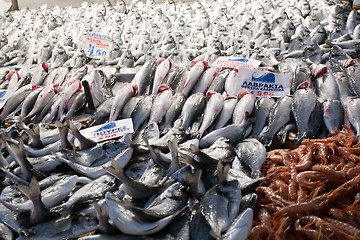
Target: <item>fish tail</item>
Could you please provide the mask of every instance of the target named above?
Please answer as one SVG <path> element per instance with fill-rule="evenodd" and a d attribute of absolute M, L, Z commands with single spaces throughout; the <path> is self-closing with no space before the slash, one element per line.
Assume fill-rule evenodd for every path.
<path fill-rule="evenodd" d="M 40 188 L 38 182 L 35 177 L 33 177 L 30 182 L 28 186 L 24 184 L 18 184 L 18 187 L 21 192 L 26 195 L 29 199 L 33 199 L 37 197 L 40 197 L 41 193 L 40 192 Z"/>
<path fill-rule="evenodd" d="M 114 159 L 111 159 L 111 166 L 107 167 L 104 166 L 103 168 L 110 174 L 114 176 L 119 179 L 121 179 L 124 174 L 124 171 L 123 170 L 119 165 Z"/>
<path fill-rule="evenodd" d="M 228 174 L 230 170 L 231 166 L 230 164 L 225 163 L 221 161 L 218 161 L 217 168 L 217 173 L 218 181 L 221 182 L 226 182 L 228 178 Z"/>
<path fill-rule="evenodd" d="M 93 141 L 83 136 L 71 121 L 68 118 L 64 121 L 66 121 L 66 125 L 69 127 L 70 131 L 70 133 L 76 137 L 79 140 L 80 144 L 80 150 L 82 150 L 90 148 L 96 146 L 96 142 Z"/>
<path fill-rule="evenodd" d="M 23 174 L 26 181 L 27 181 L 31 180 L 34 175 L 38 176 L 43 177 L 43 174 L 35 170 L 31 164 L 28 160 L 25 155 L 25 151 L 23 142 L 20 138 L 18 146 L 17 144 L 11 143 L 7 143 L 6 146 L 10 154 L 12 153 L 12 155 L 17 162 L 20 166 L 22 173 Z"/>
<path fill-rule="evenodd" d="M 168 174 L 169 176 L 176 172 L 180 167 L 180 165 L 178 157 L 178 141 L 176 137 L 174 137 L 174 138 L 168 141 L 168 145 L 170 150 L 171 156 L 171 162 L 170 166 L 168 170 Z"/>
<path fill-rule="evenodd" d="M 69 128 L 65 126 L 62 122 L 58 121 L 55 122 L 55 123 L 58 129 L 59 133 L 61 140 L 60 138 L 61 143 L 61 147 L 64 149 L 68 149 L 72 150 L 73 148 L 73 147 L 70 142 L 69 142 L 67 137 L 68 137 Z"/>

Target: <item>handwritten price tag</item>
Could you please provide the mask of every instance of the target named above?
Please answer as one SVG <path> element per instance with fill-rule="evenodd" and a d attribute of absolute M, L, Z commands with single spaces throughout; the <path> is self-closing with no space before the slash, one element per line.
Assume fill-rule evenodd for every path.
<path fill-rule="evenodd" d="M 100 59 L 104 58 L 108 53 L 109 48 L 112 41 L 112 39 L 108 36 L 101 34 L 94 33 L 88 32 L 86 36 L 86 37 L 84 45 L 84 50 L 86 53 L 87 57 L 91 58 Z"/>

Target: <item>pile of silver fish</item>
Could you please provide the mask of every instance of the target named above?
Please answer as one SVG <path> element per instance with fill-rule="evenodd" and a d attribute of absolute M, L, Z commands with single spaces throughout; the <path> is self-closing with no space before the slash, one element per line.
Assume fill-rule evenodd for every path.
<path fill-rule="evenodd" d="M 296 144 L 307 138 L 318 138 L 337 131 L 347 124 L 360 136 L 360 85 L 358 80 L 359 64 L 356 59 L 360 48 L 360 13 L 351 9 L 350 1 L 322 0 L 299 0 L 285 1 L 273 0 L 251 1 L 247 0 L 178 2 L 169 0 L 162 4 L 149 0 L 145 3 L 135 0 L 128 6 L 121 0 L 115 6 L 108 2 L 97 4 L 84 3 L 79 7 L 26 9 L 0 14 L 0 89 L 13 93 L 3 104 L 0 115 L 1 126 L 0 149 L 0 239 L 7 239 L 138 239 L 248 239 L 253 223 L 253 212 L 257 199 L 256 187 L 265 179 L 260 171 L 266 159 L 266 149 L 275 140 L 283 144 L 292 139 Z M 261 61 L 260 70 L 289 74 L 292 82 L 290 94 L 279 98 L 257 97 L 239 86 L 238 79 L 242 69 L 225 69 L 212 64 L 219 56 L 233 56 Z M 80 131 L 84 128 L 127 118 L 132 118 L 134 132 L 116 139 L 96 142 L 85 137 Z M 108 53 L 103 59 L 88 59 L 83 43 L 88 31 L 110 36 L 113 40 Z M 117 81 L 124 69 L 138 70 L 131 82 Z M 6 93 L 0 90 L 0 99 Z"/>

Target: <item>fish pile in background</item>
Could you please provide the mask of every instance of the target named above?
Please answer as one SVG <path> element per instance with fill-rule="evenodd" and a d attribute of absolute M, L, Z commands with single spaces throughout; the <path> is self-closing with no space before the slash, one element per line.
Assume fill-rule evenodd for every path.
<path fill-rule="evenodd" d="M 249 239 L 356 239 L 360 239 L 359 196 L 360 183 L 359 146 L 359 140 L 349 128 L 322 139 L 306 139 L 298 148 L 291 150 L 273 150 L 268 153 L 266 171 L 269 176 L 257 190 L 259 197 L 257 210 L 255 216 L 254 226 Z"/>
<path fill-rule="evenodd" d="M 360 13 L 351 10 L 350 1 L 281 1 L 275 0 L 253 1 L 243 0 L 202 2 L 197 0 L 193 3 L 168 1 L 160 5 L 150 0 L 145 3 L 133 0 L 129 7 L 121 0 L 113 7 L 109 2 L 89 5 L 85 2 L 79 7 L 26 9 L 0 15 L 0 88 L 13 92 L 0 112 L 1 130 L 0 174 L 1 178 L 0 211 L 1 239 L 66 239 L 88 234 L 81 239 L 112 239 L 116 237 L 135 239 L 248 239 L 253 223 L 253 212 L 258 196 L 255 190 L 264 179 L 260 170 L 266 159 L 266 149 L 276 137 L 281 143 L 289 142 L 289 135 L 297 144 L 308 138 L 318 138 L 337 131 L 343 124 L 355 130 L 356 135 L 360 135 L 360 86 L 357 76 L 360 69 L 357 59 L 360 43 Z M 289 74 L 292 78 L 291 94 L 276 99 L 268 97 L 258 98 L 239 86 L 238 81 L 241 69 L 225 69 L 211 64 L 221 55 L 261 60 L 261 70 Z M 78 129 L 126 118 L 132 118 L 135 133 L 120 138 L 97 143 L 84 137 Z M 101 60 L 87 58 L 83 43 L 88 31 L 110 36 L 113 40 L 108 54 Z M 115 81 L 123 69 L 137 67 L 138 71 L 131 82 L 122 83 Z"/>

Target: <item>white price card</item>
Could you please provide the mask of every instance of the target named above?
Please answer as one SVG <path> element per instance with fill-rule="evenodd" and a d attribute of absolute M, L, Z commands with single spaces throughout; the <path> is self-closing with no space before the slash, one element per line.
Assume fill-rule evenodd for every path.
<path fill-rule="evenodd" d="M 291 83 L 291 78 L 290 74 L 276 73 L 251 69 L 247 68 L 238 68 L 238 74 L 239 80 L 238 82 L 240 89 L 246 89 L 252 94 L 257 97 L 264 97 L 268 96 L 273 97 L 281 97 L 290 93 Z"/>
<path fill-rule="evenodd" d="M 84 44 L 84 50 L 87 56 L 87 57 L 91 58 L 100 59 L 104 58 L 108 53 L 109 48 L 112 41 L 111 37 L 110 37 L 106 35 L 89 32 L 88 31 Z"/>
<path fill-rule="evenodd" d="M 134 132 L 132 119 L 130 118 L 126 118 L 128 119 L 124 119 L 111 122 L 88 128 L 81 130 L 80 129 L 80 133 L 84 135 L 83 136 L 96 142 L 100 142 L 101 141 L 115 138 L 120 137 L 128 133 L 130 133 Z"/>
<path fill-rule="evenodd" d="M 217 60 L 212 63 L 212 65 L 213 67 L 218 66 L 225 68 L 237 68 L 241 67 L 252 68 L 256 68 L 260 66 L 261 63 L 262 62 L 254 59 L 250 59 L 233 57 L 219 57 Z"/>
<path fill-rule="evenodd" d="M 8 98 L 12 95 L 14 91 L 12 90 L 10 90 L 0 89 L 0 108 L 2 108 L 5 104 Z"/>

